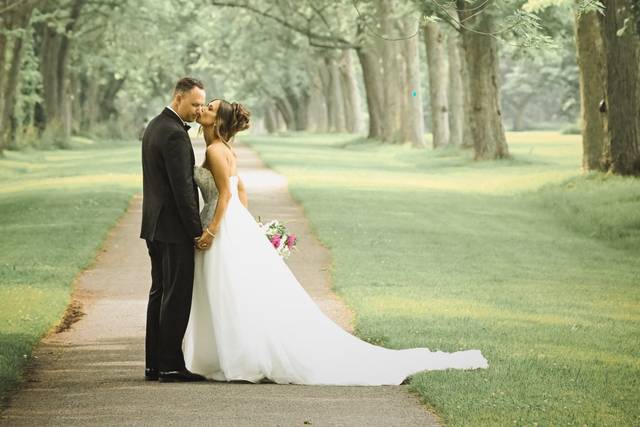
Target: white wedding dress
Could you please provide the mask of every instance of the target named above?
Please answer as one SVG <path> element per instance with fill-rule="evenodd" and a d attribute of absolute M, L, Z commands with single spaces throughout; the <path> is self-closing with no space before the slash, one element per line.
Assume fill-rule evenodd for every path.
<path fill-rule="evenodd" d="M 210 250 L 196 252 L 193 298 L 189 322 L 183 344 L 187 369 L 219 381 L 245 380 L 252 382 L 267 380 L 283 384 L 332 385 L 396 385 L 415 372 L 429 370 L 486 368 L 489 364 L 478 349 L 449 353 L 421 348 L 394 350 L 372 345 L 348 333 L 321 312 L 261 231 L 252 215 L 241 203 L 237 191 L 238 177 L 231 176 L 232 197 Z M 203 224 L 208 224 L 215 208 L 216 189 L 212 174 L 198 165 L 195 169 L 195 178 L 206 202 L 201 214 Z"/>

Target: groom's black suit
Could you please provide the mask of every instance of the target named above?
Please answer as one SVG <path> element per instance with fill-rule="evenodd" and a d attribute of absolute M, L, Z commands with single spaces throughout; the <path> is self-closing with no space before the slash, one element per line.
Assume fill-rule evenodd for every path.
<path fill-rule="evenodd" d="M 146 368 L 164 371 L 174 371 L 184 369 L 185 365 L 182 349 L 182 341 L 188 322 L 191 304 L 194 270 L 194 241 L 202 232 L 199 215 L 198 195 L 193 173 L 195 158 L 189 137 L 181 119 L 170 109 L 166 108 L 149 123 L 144 133 L 142 142 L 143 190 L 142 226 L 140 237 L 146 239 L 151 263 L 152 284 L 149 296 L 146 331 Z"/>

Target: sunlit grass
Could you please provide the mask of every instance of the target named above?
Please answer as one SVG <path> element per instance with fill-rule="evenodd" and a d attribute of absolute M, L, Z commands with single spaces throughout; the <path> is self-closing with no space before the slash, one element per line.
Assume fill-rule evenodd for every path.
<path fill-rule="evenodd" d="M 579 136 L 547 132 L 509 133 L 511 160 L 475 163 L 468 152 L 455 149 L 421 151 L 402 146 L 390 146 L 342 135 L 298 135 L 243 138 L 259 151 L 265 161 L 288 177 L 293 195 L 302 202 L 321 240 L 332 250 L 334 286 L 356 313 L 357 333 L 369 341 L 395 348 L 421 346 L 448 351 L 479 347 L 492 364 L 488 370 L 471 372 L 432 372 L 414 376 L 410 387 L 450 425 L 470 426 L 519 425 L 640 425 L 640 331 L 640 180 L 580 174 L 581 149 Z"/>
<path fill-rule="evenodd" d="M 0 396 L 19 379 L 20 372 L 33 347 L 46 332 L 59 321 L 69 301 L 72 283 L 77 274 L 91 263 L 108 230 L 123 213 L 131 196 L 141 188 L 139 145 L 130 142 L 111 145 L 91 144 L 90 148 L 75 151 L 65 150 L 52 151 L 6 152 L 4 158 L 0 158 L 0 255 Z"/>

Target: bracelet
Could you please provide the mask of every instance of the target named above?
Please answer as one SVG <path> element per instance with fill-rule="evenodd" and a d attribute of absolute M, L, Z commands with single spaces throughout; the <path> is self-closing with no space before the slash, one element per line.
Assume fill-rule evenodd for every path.
<path fill-rule="evenodd" d="M 208 226 L 205 230 L 211 237 L 215 237 L 215 233 L 212 233 L 208 228 Z"/>

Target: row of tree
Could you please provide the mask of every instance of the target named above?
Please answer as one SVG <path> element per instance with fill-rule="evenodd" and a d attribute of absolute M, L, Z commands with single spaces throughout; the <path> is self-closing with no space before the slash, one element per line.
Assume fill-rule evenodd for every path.
<path fill-rule="evenodd" d="M 580 69 L 580 85 L 583 131 L 583 164 L 586 169 L 609 171 L 618 174 L 629 174 L 640 175 L 640 2 L 610 0 L 604 2 L 607 6 L 604 14 L 589 13 L 576 16 L 576 34 L 578 58 Z"/>
<path fill-rule="evenodd" d="M 640 175 L 640 37 L 637 2 L 618 0 L 598 2 L 582 0 L 507 0 L 499 2 L 483 0 L 362 0 L 298 2 L 291 0 L 213 0 L 196 5 L 186 0 L 100 0 L 0 0 L 0 148 L 11 146 L 25 132 L 54 135 L 62 141 L 72 133 L 86 132 L 98 125 L 111 122 L 110 132 L 153 112 L 147 107 L 166 100 L 172 82 L 183 73 L 202 76 L 216 95 L 234 96 L 250 103 L 268 131 L 299 130 L 322 132 L 361 132 L 387 143 L 410 143 L 416 147 L 425 147 L 425 123 L 432 133 L 434 148 L 450 145 L 471 147 L 477 160 L 509 157 L 503 110 L 512 115 L 515 129 L 522 127 L 532 102 L 569 111 L 582 108 L 585 169 Z M 573 101 L 570 94 L 579 83 L 580 102 Z M 561 44 L 560 49 L 546 48 L 554 41 Z"/>

